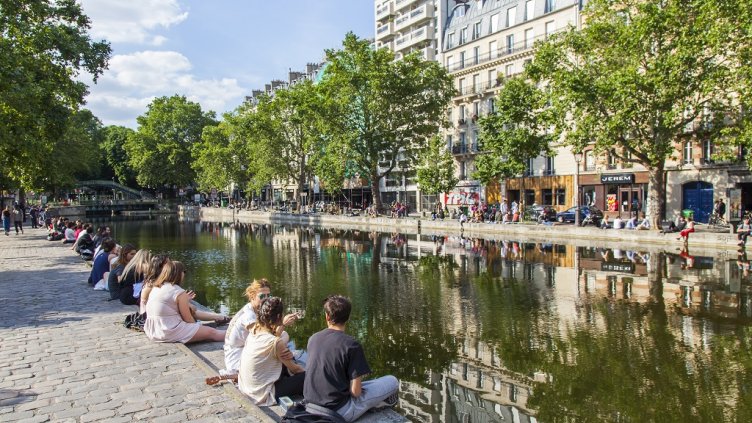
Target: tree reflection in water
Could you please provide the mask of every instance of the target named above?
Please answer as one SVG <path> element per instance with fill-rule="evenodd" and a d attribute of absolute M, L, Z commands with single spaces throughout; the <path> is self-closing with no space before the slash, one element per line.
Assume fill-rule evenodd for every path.
<path fill-rule="evenodd" d="M 288 330 L 299 345 L 324 326 L 321 300 L 333 291 L 352 297 L 354 308 L 348 331 L 362 341 L 375 374 L 393 373 L 402 380 L 401 411 L 416 421 L 528 421 L 534 415 L 539 421 L 752 421 L 752 342 L 749 262 L 739 256 L 733 260 L 692 250 L 692 267 L 684 266 L 687 258 L 673 252 L 646 251 L 437 236 L 424 236 L 339 229 L 325 230 L 274 225 L 163 221 L 114 223 L 118 240 L 170 254 L 189 266 L 188 286 L 198 292 L 201 301 L 213 309 L 233 312 L 244 305 L 243 290 L 251 278 L 266 277 L 272 281 L 274 293 L 285 299 L 286 306 L 306 310 L 306 317 Z"/>

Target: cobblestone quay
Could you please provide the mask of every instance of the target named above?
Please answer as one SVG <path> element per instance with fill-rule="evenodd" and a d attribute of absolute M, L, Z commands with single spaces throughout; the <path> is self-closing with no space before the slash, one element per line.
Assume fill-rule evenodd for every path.
<path fill-rule="evenodd" d="M 150 343 L 142 333 L 125 329 L 122 324 L 124 316 L 136 309 L 108 299 L 106 292 L 92 290 L 86 283 L 89 269 L 67 246 L 45 240 L 45 230 L 27 228 L 24 235 L 0 236 L 0 421 L 113 422 L 140 421 L 167 422 L 194 421 L 222 421 L 245 422 L 275 421 L 263 411 L 237 395 L 238 391 L 231 386 L 209 387 L 203 382 L 207 374 L 194 355 L 181 345 Z"/>

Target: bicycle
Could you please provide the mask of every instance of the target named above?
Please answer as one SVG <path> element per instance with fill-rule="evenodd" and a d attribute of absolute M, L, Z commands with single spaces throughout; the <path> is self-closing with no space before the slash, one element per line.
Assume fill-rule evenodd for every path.
<path fill-rule="evenodd" d="M 713 212 L 710 216 L 707 225 L 710 226 L 716 227 L 727 228 L 729 225 L 727 221 L 721 216 L 715 212 Z"/>

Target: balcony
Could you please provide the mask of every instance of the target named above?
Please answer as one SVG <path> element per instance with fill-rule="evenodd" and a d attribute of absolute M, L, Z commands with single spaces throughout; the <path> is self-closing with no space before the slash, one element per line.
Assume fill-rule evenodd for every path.
<path fill-rule="evenodd" d="M 395 51 L 404 50 L 419 44 L 429 42 L 433 40 L 435 31 L 433 27 L 425 26 L 427 27 L 420 28 L 398 39 L 395 43 Z"/>
<path fill-rule="evenodd" d="M 472 144 L 463 144 L 453 145 L 450 152 L 454 155 L 462 155 L 475 154 L 481 151 L 480 145 L 477 143 Z"/>
<path fill-rule="evenodd" d="M 500 86 L 500 82 L 496 81 L 487 81 L 481 83 L 475 84 L 471 84 L 463 86 L 458 88 L 457 95 L 455 96 L 455 100 L 458 100 L 466 96 L 477 95 L 481 95 L 485 93 L 490 92 Z"/>
<path fill-rule="evenodd" d="M 393 1 L 388 3 L 381 6 L 376 9 L 376 21 L 381 20 L 386 18 L 394 14 L 394 5 Z"/>
<path fill-rule="evenodd" d="M 394 25 L 391 21 L 381 26 L 377 27 L 376 32 L 376 40 L 386 39 L 387 38 L 394 35 Z"/>
<path fill-rule="evenodd" d="M 563 30 L 566 28 L 561 28 L 550 34 L 537 36 L 530 40 L 523 40 L 510 46 L 505 46 L 494 51 L 490 51 L 476 57 L 471 57 L 466 59 L 462 62 L 452 63 L 447 65 L 447 70 L 450 72 L 456 72 L 477 65 L 527 51 L 531 51 L 536 41 L 540 40 L 544 40 L 552 34 Z"/>
<path fill-rule="evenodd" d="M 411 5 L 417 1 L 418 0 L 395 0 L 394 4 L 395 6 L 395 10 L 399 10 L 407 7 Z"/>

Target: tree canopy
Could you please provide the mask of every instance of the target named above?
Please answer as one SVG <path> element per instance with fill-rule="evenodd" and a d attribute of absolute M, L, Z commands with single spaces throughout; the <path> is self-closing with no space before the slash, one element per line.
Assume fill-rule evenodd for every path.
<path fill-rule="evenodd" d="M 427 194 L 437 194 L 450 191 L 455 188 L 458 182 L 455 170 L 454 160 L 440 136 L 435 136 L 430 139 L 428 146 L 419 155 L 419 159 L 417 169 L 417 181 L 420 187 L 421 191 Z"/>
<path fill-rule="evenodd" d="M 217 125 L 214 112 L 204 112 L 198 103 L 188 101 L 185 96 L 173 95 L 175 96 L 155 98 L 149 106 L 146 113 L 136 118 L 139 126 L 135 132 L 129 135 L 125 147 L 130 166 L 135 170 L 137 182 L 142 186 L 158 187 L 168 185 L 187 186 L 195 181 L 195 173 L 191 165 L 193 161 L 192 151 L 195 145 L 199 144 L 204 127 Z"/>
<path fill-rule="evenodd" d="M 344 40 L 342 50 L 327 50 L 328 65 L 322 83 L 323 95 L 332 100 L 332 114 L 328 116 L 326 133 L 337 148 L 333 149 L 341 163 L 351 163 L 353 171 L 370 178 L 374 204 L 381 206 L 379 182 L 394 170 L 399 161 L 405 160 L 411 164 L 415 163 L 417 152 L 427 147 L 428 141 L 444 123 L 444 113 L 454 91 L 451 78 L 443 67 L 436 62 L 424 60 L 414 53 L 396 61 L 393 53 L 387 49 L 374 49 L 369 41 L 360 39 L 350 32 Z"/>
<path fill-rule="evenodd" d="M 747 2 L 740 1 L 701 0 L 648 2 L 636 0 L 591 0 L 583 11 L 584 27 L 580 30 L 573 28 L 536 45 L 533 61 L 527 66 L 520 83 L 508 83 L 498 98 L 505 99 L 508 90 L 519 90 L 522 83 L 529 84 L 528 90 L 545 99 L 543 109 L 537 101 L 526 106 L 542 111 L 552 134 L 560 136 L 558 141 L 578 152 L 591 147 L 596 154 L 606 153 L 626 163 L 639 163 L 649 171 L 649 213 L 655 221 L 665 214 L 665 163 L 677 150 L 677 143 L 688 137 L 687 126 L 700 121 L 705 124 L 691 127 L 696 136 L 708 140 L 722 140 L 721 126 L 743 128 L 750 116 L 740 113 L 739 94 L 749 92 L 749 54 L 750 13 Z M 508 133 L 527 127 L 530 137 L 536 133 L 535 114 L 524 115 L 517 125 L 505 125 L 518 111 L 516 106 L 502 102 L 498 104 L 494 127 Z M 496 150 L 535 147 L 535 143 L 506 134 L 497 137 L 490 131 L 497 143 Z"/>
<path fill-rule="evenodd" d="M 111 51 L 108 43 L 104 41 L 95 42 L 89 37 L 90 22 L 75 0 L 38 0 L 32 1 L 0 0 L 0 167 L 14 185 L 30 189 L 44 187 L 48 168 L 39 164 L 39 159 L 56 155 L 66 146 L 65 134 L 70 128 L 69 121 L 83 103 L 88 88 L 80 79 L 89 74 L 95 82 L 106 68 Z M 62 179 L 69 179 L 73 171 L 61 166 Z"/>

